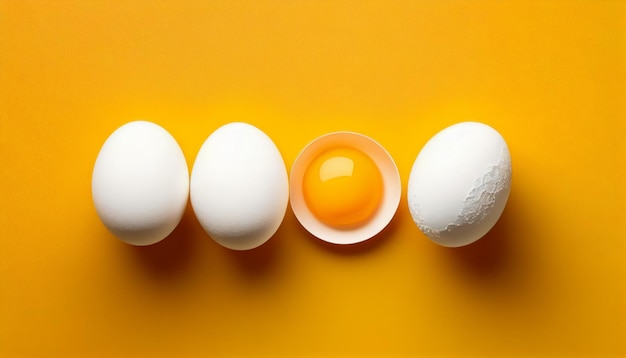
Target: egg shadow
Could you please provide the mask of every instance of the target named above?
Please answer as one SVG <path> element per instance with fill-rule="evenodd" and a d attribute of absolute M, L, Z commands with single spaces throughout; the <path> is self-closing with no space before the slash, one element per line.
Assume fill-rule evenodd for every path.
<path fill-rule="evenodd" d="M 512 190 L 506 207 L 496 224 L 486 235 L 477 241 L 469 245 L 457 248 L 438 247 L 446 253 L 452 260 L 456 264 L 460 266 L 463 272 L 482 277 L 494 277 L 503 273 L 507 266 L 512 265 L 515 258 L 513 254 L 516 244 L 515 239 L 518 235 L 521 215 L 519 209 L 519 199 L 513 190 Z"/>
<path fill-rule="evenodd" d="M 271 272 L 275 272 L 278 267 L 283 264 L 284 258 L 283 252 L 289 240 L 294 240 L 294 233 L 297 232 L 295 226 L 297 225 L 295 216 L 288 203 L 285 215 L 281 224 L 272 237 L 262 245 L 253 249 L 247 250 L 233 250 L 222 247 L 222 248 L 231 261 L 235 263 L 235 268 L 243 275 L 251 279 L 258 278 L 262 276 L 268 276 Z"/>
<path fill-rule="evenodd" d="M 138 246 L 126 245 L 134 257 L 141 265 L 149 275 L 159 279 L 166 279 L 176 277 L 184 274 L 189 266 L 193 256 L 196 251 L 196 242 L 194 238 L 194 227 L 197 225 L 193 217 L 190 207 L 188 206 L 180 222 L 173 232 L 161 241 L 155 244 L 147 246 Z"/>
<path fill-rule="evenodd" d="M 383 246 L 394 234 L 398 227 L 400 218 L 396 214 L 387 226 L 377 234 L 369 239 L 358 243 L 348 244 L 335 244 L 320 239 L 310 233 L 303 227 L 299 225 L 301 231 L 310 241 L 314 242 L 316 246 L 336 254 L 343 255 L 361 255 L 370 252 Z"/>
<path fill-rule="evenodd" d="M 277 266 L 284 237 L 283 231 L 280 226 L 276 233 L 270 239 L 260 246 L 249 250 L 234 250 L 223 247 L 221 247 L 229 258 L 235 265 L 236 269 L 246 277 L 251 278 L 267 275 Z"/>

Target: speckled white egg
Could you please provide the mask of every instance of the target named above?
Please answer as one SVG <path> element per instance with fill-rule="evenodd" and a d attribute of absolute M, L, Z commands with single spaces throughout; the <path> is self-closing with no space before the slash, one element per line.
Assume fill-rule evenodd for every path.
<path fill-rule="evenodd" d="M 189 194 L 189 173 L 183 152 L 174 138 L 164 129 L 156 124 L 145 121 L 135 121 L 123 125 L 110 135 L 102 147 L 96 160 L 92 176 L 92 196 L 97 213 L 104 224 L 115 236 L 132 245 L 143 246 L 159 242 L 171 233 L 179 223 L 185 210 Z"/>
<path fill-rule="evenodd" d="M 473 243 L 485 235 L 495 224 L 501 215 L 507 202 L 511 186 L 511 159 L 508 147 L 502 136 L 490 126 L 475 122 L 462 122 L 444 129 L 429 140 L 417 156 L 411 171 L 408 184 L 408 206 L 413 219 L 421 231 L 433 241 L 443 246 L 458 247 Z"/>
<path fill-rule="evenodd" d="M 287 171 L 280 152 L 272 140 L 263 132 L 250 124 L 235 122 L 220 127 L 207 138 L 197 155 L 192 171 L 190 186 L 192 207 L 197 218 L 204 229 L 215 241 L 225 247 L 235 250 L 248 250 L 260 246 L 272 237 L 279 227 L 285 215 L 289 195 Z"/>

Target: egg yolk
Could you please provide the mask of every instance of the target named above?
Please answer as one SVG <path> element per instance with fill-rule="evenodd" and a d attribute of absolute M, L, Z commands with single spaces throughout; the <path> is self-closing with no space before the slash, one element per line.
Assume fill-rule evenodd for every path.
<path fill-rule="evenodd" d="M 383 178 L 378 167 L 370 157 L 358 150 L 347 147 L 335 147 L 327 150 L 314 159 L 305 171 L 302 185 L 305 202 L 314 216 L 327 225 L 345 229 L 357 226 L 364 223 L 372 217 L 382 201 L 384 189 Z"/>

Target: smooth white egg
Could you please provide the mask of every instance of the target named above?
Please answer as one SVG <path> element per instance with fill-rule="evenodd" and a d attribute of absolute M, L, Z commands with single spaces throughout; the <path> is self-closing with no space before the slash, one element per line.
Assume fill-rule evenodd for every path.
<path fill-rule="evenodd" d="M 408 206 L 413 219 L 421 231 L 433 241 L 443 246 L 458 247 L 473 243 L 485 235 L 495 224 L 503 212 L 509 196 L 511 185 L 511 159 L 508 147 L 503 137 L 493 127 L 477 122 L 463 122 L 444 129 L 429 140 L 417 156 L 411 171 L 408 184 Z"/>
<path fill-rule="evenodd" d="M 92 178 L 92 195 L 96 210 L 102 222 L 116 236 L 129 244 L 141 246 L 157 243 L 170 234 L 180 222 L 186 206 L 189 194 L 189 173 L 183 152 L 174 138 L 163 128 L 153 123 L 145 121 L 135 121 L 123 125 L 110 135 L 102 147 L 95 162 Z"/>
<path fill-rule="evenodd" d="M 273 141 L 263 132 L 250 124 L 235 122 L 220 127 L 207 138 L 198 153 L 192 171 L 190 186 L 192 207 L 197 218 L 204 229 L 214 240 L 223 246 L 236 250 L 246 250 L 258 247 L 272 237 L 279 227 L 285 215 L 289 196 L 287 172 L 282 156 Z"/>

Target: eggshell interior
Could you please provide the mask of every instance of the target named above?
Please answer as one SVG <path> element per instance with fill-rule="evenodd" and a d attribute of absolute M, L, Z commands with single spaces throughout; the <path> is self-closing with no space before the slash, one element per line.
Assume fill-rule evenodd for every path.
<path fill-rule="evenodd" d="M 387 226 L 397 211 L 401 194 L 401 183 L 398 169 L 389 153 L 378 143 L 369 137 L 353 132 L 335 132 L 320 137 L 311 142 L 304 148 L 296 159 L 292 168 L 290 178 L 290 202 L 295 215 L 303 227 L 313 235 L 322 240 L 330 243 L 343 245 L 358 243 L 369 239 L 377 234 Z M 306 205 L 302 189 L 303 178 L 306 170 L 310 163 L 325 150 L 340 146 L 346 146 L 358 149 L 370 157 L 378 166 L 383 177 L 384 191 L 382 202 L 380 206 L 372 219 L 359 227 L 347 229 L 339 229 L 328 225 L 316 218 Z"/>

